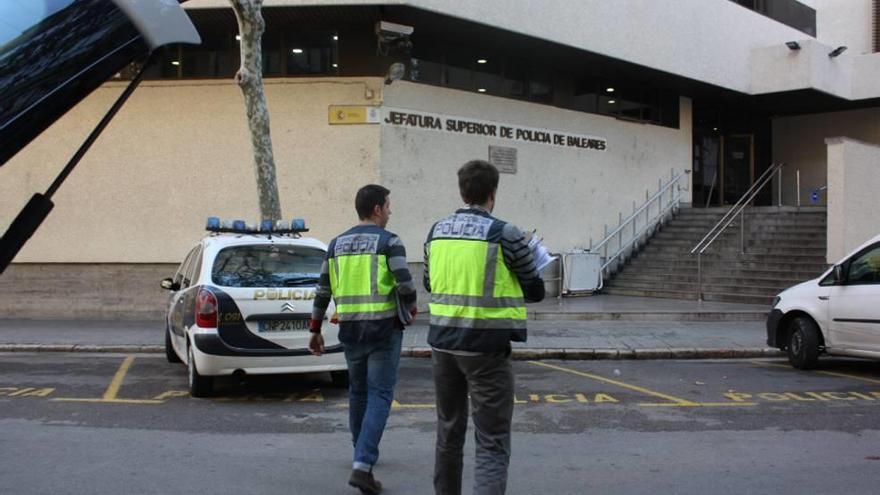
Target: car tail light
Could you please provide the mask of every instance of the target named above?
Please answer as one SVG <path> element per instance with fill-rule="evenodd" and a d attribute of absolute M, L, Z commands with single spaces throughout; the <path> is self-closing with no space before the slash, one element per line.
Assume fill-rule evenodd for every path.
<path fill-rule="evenodd" d="M 197 296 L 195 308 L 196 324 L 200 327 L 217 327 L 217 301 L 215 296 L 211 291 L 204 289 L 200 289 Z"/>

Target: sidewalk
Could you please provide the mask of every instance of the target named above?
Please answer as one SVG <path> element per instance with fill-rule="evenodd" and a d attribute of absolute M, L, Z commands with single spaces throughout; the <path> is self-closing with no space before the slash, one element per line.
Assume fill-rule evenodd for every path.
<path fill-rule="evenodd" d="M 768 309 L 762 306 L 600 295 L 591 297 L 563 299 L 561 303 L 553 299 L 529 306 L 529 342 L 514 344 L 514 358 L 519 359 L 697 359 L 779 356 L 779 350 L 766 348 L 764 319 Z M 87 352 L 164 353 L 164 321 L 48 320 L 0 319 L 0 352 Z M 403 356 L 429 357 L 427 317 L 420 315 L 417 324 L 407 328 L 404 340 Z"/>

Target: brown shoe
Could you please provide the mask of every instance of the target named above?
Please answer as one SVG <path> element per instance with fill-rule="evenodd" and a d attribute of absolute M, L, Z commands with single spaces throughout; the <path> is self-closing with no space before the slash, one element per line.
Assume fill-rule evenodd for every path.
<path fill-rule="evenodd" d="M 373 495 L 381 493 L 382 488 L 381 483 L 374 478 L 372 472 L 362 471 L 354 468 L 348 482 L 350 486 L 357 488 L 361 491 L 361 493 Z"/>

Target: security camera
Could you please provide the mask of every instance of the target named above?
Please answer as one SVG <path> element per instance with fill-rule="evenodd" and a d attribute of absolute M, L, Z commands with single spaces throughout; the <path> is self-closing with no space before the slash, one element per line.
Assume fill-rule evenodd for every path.
<path fill-rule="evenodd" d="M 390 40 L 409 36 L 414 32 L 414 27 L 385 21 L 379 21 L 376 26 L 376 34 Z"/>
<path fill-rule="evenodd" d="M 377 54 L 384 56 L 388 56 L 391 52 L 396 52 L 406 56 L 412 51 L 412 43 L 409 36 L 414 32 L 414 27 L 385 21 L 379 21 L 376 25 L 375 29 L 377 37 Z"/>

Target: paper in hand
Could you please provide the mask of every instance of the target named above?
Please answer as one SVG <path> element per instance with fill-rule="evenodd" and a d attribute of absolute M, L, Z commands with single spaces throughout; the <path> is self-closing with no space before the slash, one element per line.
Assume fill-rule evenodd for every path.
<path fill-rule="evenodd" d="M 532 253 L 536 266 L 538 272 L 540 272 L 556 259 L 556 257 L 549 254 L 548 250 L 543 245 L 540 241 L 544 240 L 538 236 L 534 231 L 528 243 L 528 246 Z"/>

